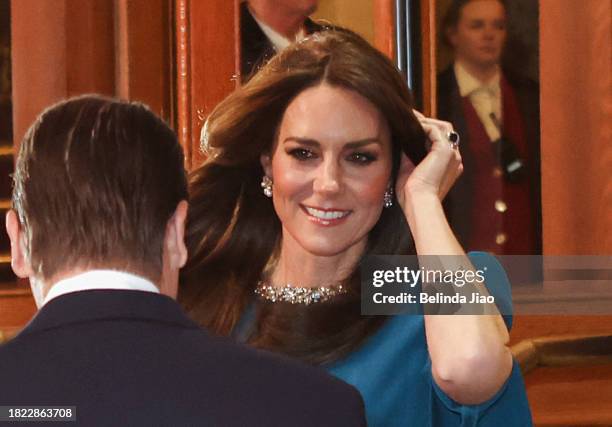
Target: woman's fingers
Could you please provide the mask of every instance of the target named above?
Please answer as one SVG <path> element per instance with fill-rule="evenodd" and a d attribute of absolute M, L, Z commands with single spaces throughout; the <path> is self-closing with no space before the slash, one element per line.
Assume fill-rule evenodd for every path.
<path fill-rule="evenodd" d="M 440 120 L 433 118 L 427 117 L 419 111 L 413 109 L 413 112 L 421 124 L 427 124 L 435 126 L 442 130 L 446 133 L 450 132 L 454 130 L 452 123 L 446 121 Z"/>
<path fill-rule="evenodd" d="M 419 185 L 424 183 L 437 188 L 437 193 L 440 199 L 444 198 L 463 170 L 462 160 L 459 150 L 451 144 L 448 137 L 449 133 L 454 131 L 452 123 L 427 117 L 413 109 L 414 113 L 425 132 L 429 141 L 428 148 L 430 153 L 424 161 L 417 165 L 408 185 L 414 184 Z"/>
<path fill-rule="evenodd" d="M 426 116 L 422 113 L 415 109 L 412 110 L 415 116 L 419 119 L 426 118 Z"/>
<path fill-rule="evenodd" d="M 439 150 L 443 152 L 447 152 L 449 156 L 458 154 L 458 150 L 453 147 L 448 138 L 448 132 L 453 131 L 452 130 L 452 126 L 449 131 L 442 129 L 437 125 L 424 124 L 423 128 L 426 133 L 431 144 L 430 150 Z"/>
<path fill-rule="evenodd" d="M 449 122 L 436 119 L 428 118 L 423 118 L 419 120 L 421 124 L 426 124 L 434 126 L 445 132 L 448 132 L 453 131 L 454 127 L 453 127 L 452 123 Z"/>
<path fill-rule="evenodd" d="M 448 138 L 449 133 L 453 132 L 454 130 L 452 123 L 445 121 L 424 117 L 419 111 L 413 110 L 430 141 L 433 149 L 434 144 L 439 146 L 435 148 L 441 148 L 440 146 L 443 142 L 450 146 L 450 142 Z"/>

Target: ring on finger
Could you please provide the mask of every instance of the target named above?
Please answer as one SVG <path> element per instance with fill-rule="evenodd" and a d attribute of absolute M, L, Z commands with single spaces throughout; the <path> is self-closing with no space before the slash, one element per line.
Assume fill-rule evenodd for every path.
<path fill-rule="evenodd" d="M 446 135 L 452 149 L 458 149 L 460 141 L 460 137 L 458 133 L 454 131 L 449 131 Z"/>

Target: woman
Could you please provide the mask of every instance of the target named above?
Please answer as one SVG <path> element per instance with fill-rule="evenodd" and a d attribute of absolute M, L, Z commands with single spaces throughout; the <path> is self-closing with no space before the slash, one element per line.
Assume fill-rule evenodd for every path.
<path fill-rule="evenodd" d="M 185 270 L 181 299 L 193 317 L 217 334 L 232 335 L 257 347 L 279 352 L 323 367 L 358 388 L 363 395 L 370 426 L 415 425 L 487 425 L 503 418 L 507 425 L 529 425 L 530 419 L 520 375 L 506 346 L 508 332 L 497 310 L 487 316 L 361 316 L 358 265 L 369 254 L 465 255 L 455 239 L 444 217 L 441 200 L 462 170 L 459 152 L 444 135 L 453 130 L 450 124 L 414 115 L 408 87 L 391 62 L 358 36 L 349 32 L 324 31 L 288 48 L 262 69 L 251 81 L 224 100 L 210 115 L 203 133 L 209 160 L 193 174 L 188 240 L 191 258 Z M 425 150 L 425 140 L 432 141 L 429 153 Z"/>

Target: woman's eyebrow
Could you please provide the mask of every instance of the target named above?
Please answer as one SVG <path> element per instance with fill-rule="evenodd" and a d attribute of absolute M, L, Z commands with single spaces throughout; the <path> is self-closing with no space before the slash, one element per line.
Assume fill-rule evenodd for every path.
<path fill-rule="evenodd" d="M 345 148 L 353 149 L 356 148 L 371 144 L 376 144 L 381 145 L 381 141 L 376 137 L 371 137 L 373 138 L 368 138 L 355 141 L 352 141 L 346 144 L 345 143 Z"/>
<path fill-rule="evenodd" d="M 349 142 L 344 145 L 344 148 L 352 149 L 361 147 L 366 145 L 373 144 L 382 144 L 378 137 L 372 137 L 370 138 L 366 138 Z M 283 143 L 292 141 L 308 146 L 318 147 L 321 144 L 316 140 L 309 138 L 295 137 L 291 136 L 284 139 Z"/>
<path fill-rule="evenodd" d="M 291 141 L 299 143 L 304 145 L 317 147 L 321 144 L 318 141 L 310 138 L 306 138 L 290 136 L 288 137 L 287 137 L 283 140 L 283 144 Z"/>

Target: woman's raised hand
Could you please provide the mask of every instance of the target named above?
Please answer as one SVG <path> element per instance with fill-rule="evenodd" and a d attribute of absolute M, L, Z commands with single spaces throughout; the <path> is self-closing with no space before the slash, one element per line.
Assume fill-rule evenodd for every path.
<path fill-rule="evenodd" d="M 429 194 L 437 196 L 441 202 L 463 170 L 462 160 L 457 146 L 453 147 L 447 136 L 453 129 L 452 123 L 426 117 L 418 111 L 413 110 L 426 133 L 431 144 L 428 155 L 416 166 L 403 154 L 396 184 L 397 199 L 404 210 L 412 197 Z"/>

